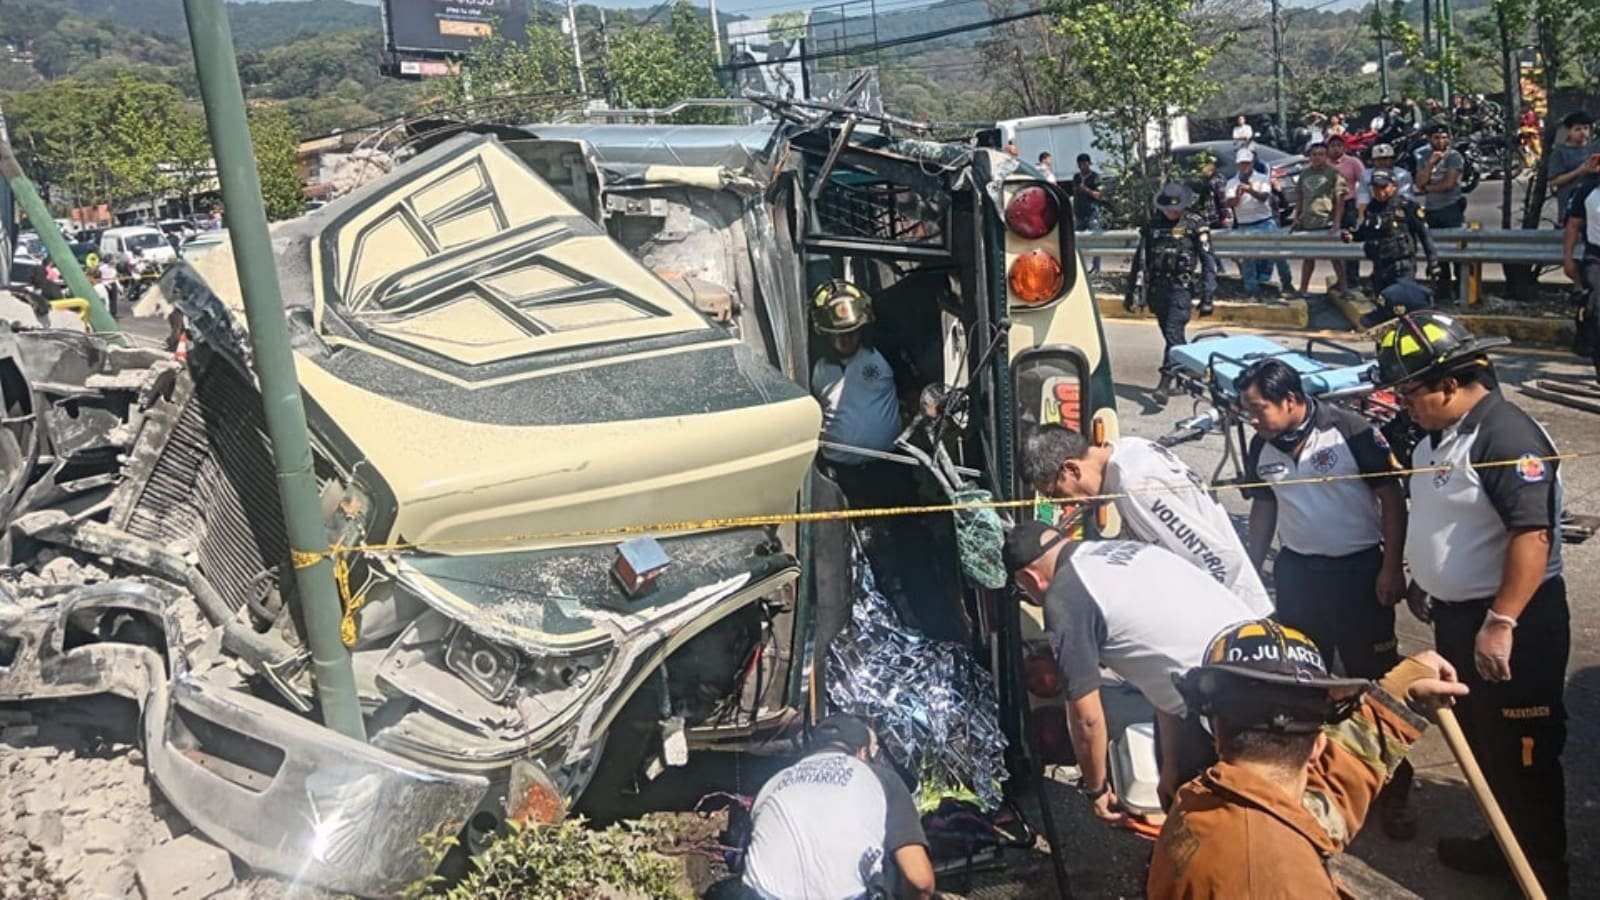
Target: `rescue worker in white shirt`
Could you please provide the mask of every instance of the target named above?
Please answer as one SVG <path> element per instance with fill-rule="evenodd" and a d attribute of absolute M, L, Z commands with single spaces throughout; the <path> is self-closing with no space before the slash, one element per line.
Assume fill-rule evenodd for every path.
<path fill-rule="evenodd" d="M 1377 339 L 1379 383 L 1394 388 L 1416 425 L 1426 432 L 1413 452 L 1413 467 L 1430 469 L 1411 474 L 1406 556 L 1414 584 L 1406 599 L 1420 618 L 1433 624 L 1437 650 L 1458 669 L 1471 692 L 1458 706 L 1462 727 L 1495 795 L 1545 891 L 1552 898 L 1568 896 L 1566 793 L 1561 758 L 1566 738 L 1564 688 L 1570 645 L 1570 619 L 1560 551 L 1561 480 L 1554 442 L 1532 418 L 1501 395 L 1485 350 L 1506 340 L 1479 339 L 1451 316 L 1429 311 L 1406 315 Z M 1450 868 L 1481 875 L 1508 877 L 1508 868 L 1493 838 L 1486 835 L 1473 839 L 1446 837 L 1437 845 L 1441 861 Z"/>
<path fill-rule="evenodd" d="M 866 328 L 875 320 L 870 297 L 858 287 L 841 279 L 832 279 L 817 287 L 810 302 L 814 330 L 828 339 L 827 351 L 814 364 L 811 375 L 812 391 L 823 408 L 822 439 L 832 443 L 882 452 L 892 451 L 901 429 L 899 401 L 892 368 L 880 352 L 864 342 Z M 908 501 L 913 488 L 911 468 L 827 447 L 820 451 L 828 474 L 834 479 L 854 507 L 888 505 Z"/>
<path fill-rule="evenodd" d="M 1118 495 L 1111 501 L 1122 520 L 1124 534 L 1134 539 L 1161 546 L 1180 556 L 1240 597 L 1255 617 L 1272 615 L 1273 604 L 1228 514 L 1207 488 L 1204 479 L 1165 447 L 1145 439 L 1123 436 L 1111 444 L 1092 446 L 1082 434 L 1052 423 L 1038 428 L 1025 438 L 1020 461 L 1024 480 L 1043 496 L 1059 499 L 1086 498 L 1106 494 Z"/>
<path fill-rule="evenodd" d="M 846 898 L 933 897 L 935 876 L 917 809 L 904 783 L 889 767 L 874 761 L 876 737 L 865 722 L 851 715 L 835 714 L 822 719 L 813 730 L 806 758 L 770 777 L 751 806 L 751 835 L 740 889 L 719 887 L 716 898 L 759 898 L 763 900 L 842 900 Z"/>
<path fill-rule="evenodd" d="M 1299 373 L 1281 360 L 1268 358 L 1249 365 L 1235 381 L 1241 405 L 1257 431 L 1246 454 L 1245 481 L 1273 486 L 1250 489 L 1249 553 L 1254 564 L 1262 568 L 1275 532 L 1281 547 L 1275 563 L 1277 621 L 1308 635 L 1331 666 L 1336 654 L 1347 677 L 1379 679 L 1399 663 L 1394 610 L 1406 592 L 1403 555 L 1406 527 L 1406 500 L 1394 472 L 1400 468 L 1385 438 L 1360 414 L 1307 397 Z M 1403 761 L 1379 797 L 1379 820 L 1385 833 L 1396 841 L 1414 838 L 1418 822 L 1407 804 L 1414 771 Z M 1324 477 L 1345 479 L 1322 483 L 1292 483 Z"/>
<path fill-rule="evenodd" d="M 1156 733 L 1160 774 L 1158 793 L 1163 809 L 1170 804 L 1179 787 L 1215 762 L 1215 745 L 1197 716 L 1189 714 L 1174 679 L 1199 663 L 1212 634 L 1252 616 L 1244 601 L 1165 549 L 1138 542 L 1117 540 L 1073 542 L 1062 532 L 1038 522 L 1023 522 L 1007 533 L 1003 547 L 1003 562 L 1023 595 L 1043 608 L 1045 628 L 1056 660 L 1067 702 L 1068 729 L 1082 777 L 1079 787 L 1092 802 L 1095 816 L 1111 824 L 1123 819 L 1106 770 L 1109 736 L 1100 695 L 1102 664 L 1137 688 L 1156 709 Z"/>

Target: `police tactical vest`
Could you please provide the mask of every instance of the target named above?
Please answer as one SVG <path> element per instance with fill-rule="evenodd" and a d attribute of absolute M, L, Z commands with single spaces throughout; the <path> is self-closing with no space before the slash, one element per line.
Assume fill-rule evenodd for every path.
<path fill-rule="evenodd" d="M 1149 262 L 1149 271 L 1153 279 L 1187 287 L 1192 280 L 1198 260 L 1196 245 L 1196 223 L 1187 215 L 1175 222 L 1170 222 L 1163 216 L 1146 224 L 1146 245 Z"/>
<path fill-rule="evenodd" d="M 1364 244 L 1364 251 L 1368 258 L 1380 264 L 1398 263 L 1414 258 L 1415 249 L 1406 220 L 1408 210 L 1404 204 L 1396 204 L 1380 211 L 1369 208 L 1365 225 L 1375 236 L 1369 238 Z"/>

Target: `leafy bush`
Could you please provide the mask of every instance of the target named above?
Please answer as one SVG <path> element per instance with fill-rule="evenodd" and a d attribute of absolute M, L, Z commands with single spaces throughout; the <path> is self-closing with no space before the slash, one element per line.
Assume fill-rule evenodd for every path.
<path fill-rule="evenodd" d="M 589 829 L 580 817 L 551 826 L 509 826 L 509 830 L 472 861 L 471 871 L 459 882 L 437 893 L 448 900 L 586 900 L 598 897 L 639 898 L 643 900 L 673 900 L 688 895 L 679 865 L 652 850 L 660 828 L 627 822 L 602 830 Z M 405 896 L 416 899 L 433 894 L 436 878 L 414 886 Z"/>

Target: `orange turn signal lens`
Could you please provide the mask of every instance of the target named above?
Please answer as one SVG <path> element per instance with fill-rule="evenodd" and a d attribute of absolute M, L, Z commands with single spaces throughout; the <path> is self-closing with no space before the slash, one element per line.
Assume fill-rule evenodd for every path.
<path fill-rule="evenodd" d="M 1064 275 L 1061 262 L 1053 255 L 1040 247 L 1020 255 L 1012 264 L 1008 274 L 1008 283 L 1011 293 L 1023 304 L 1035 306 L 1048 303 L 1060 295 L 1064 282 Z"/>

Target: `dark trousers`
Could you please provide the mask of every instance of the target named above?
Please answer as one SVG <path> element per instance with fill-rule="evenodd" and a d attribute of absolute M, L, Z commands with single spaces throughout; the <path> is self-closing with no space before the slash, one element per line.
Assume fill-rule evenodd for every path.
<path fill-rule="evenodd" d="M 1564 690 L 1570 643 L 1570 617 L 1564 580 L 1557 576 L 1540 586 L 1518 620 L 1510 663 L 1511 681 L 1488 683 L 1478 675 L 1475 663 L 1475 638 L 1484 620 L 1489 600 L 1431 604 L 1438 651 L 1452 664 L 1472 693 L 1457 700 L 1457 717 L 1494 794 L 1546 891 L 1553 897 L 1567 895 L 1567 837 L 1565 817 L 1565 784 L 1561 758 L 1566 738 Z"/>
<path fill-rule="evenodd" d="M 1149 306 L 1157 318 L 1164 343 L 1163 366 L 1168 365 L 1171 348 L 1187 343 L 1186 328 L 1192 313 L 1192 297 L 1188 288 L 1172 285 L 1152 285 L 1148 298 Z"/>
<path fill-rule="evenodd" d="M 1287 548 L 1281 549 L 1274 568 L 1278 622 L 1298 630 L 1315 642 L 1331 670 L 1336 656 L 1346 676 L 1378 680 L 1399 662 L 1394 607 L 1381 605 L 1376 596 L 1376 582 L 1382 566 L 1382 548 L 1375 546 L 1359 553 L 1340 557 L 1302 555 Z M 1382 796 L 1404 802 L 1415 774 L 1409 759 L 1400 764 Z"/>
<path fill-rule="evenodd" d="M 1463 198 L 1454 204 L 1440 209 L 1427 208 L 1425 216 L 1429 230 L 1462 228 L 1465 220 L 1466 200 Z M 1440 274 L 1435 286 L 1435 296 L 1442 302 L 1454 302 L 1457 297 L 1455 282 L 1463 278 L 1460 264 L 1446 263 L 1440 267 Z"/>
<path fill-rule="evenodd" d="M 1182 719 L 1181 731 L 1178 737 L 1176 766 L 1180 784 L 1186 783 L 1201 774 L 1218 761 L 1214 739 L 1201 722 L 1199 717 L 1191 712 Z M 1164 766 L 1164 753 L 1162 749 L 1162 720 L 1159 716 L 1154 720 L 1156 758 L 1158 766 Z"/>
<path fill-rule="evenodd" d="M 1600 252 L 1588 248 L 1580 266 L 1584 289 L 1583 302 L 1585 321 L 1578 336 L 1578 345 L 1592 360 L 1597 376 L 1600 380 Z"/>

